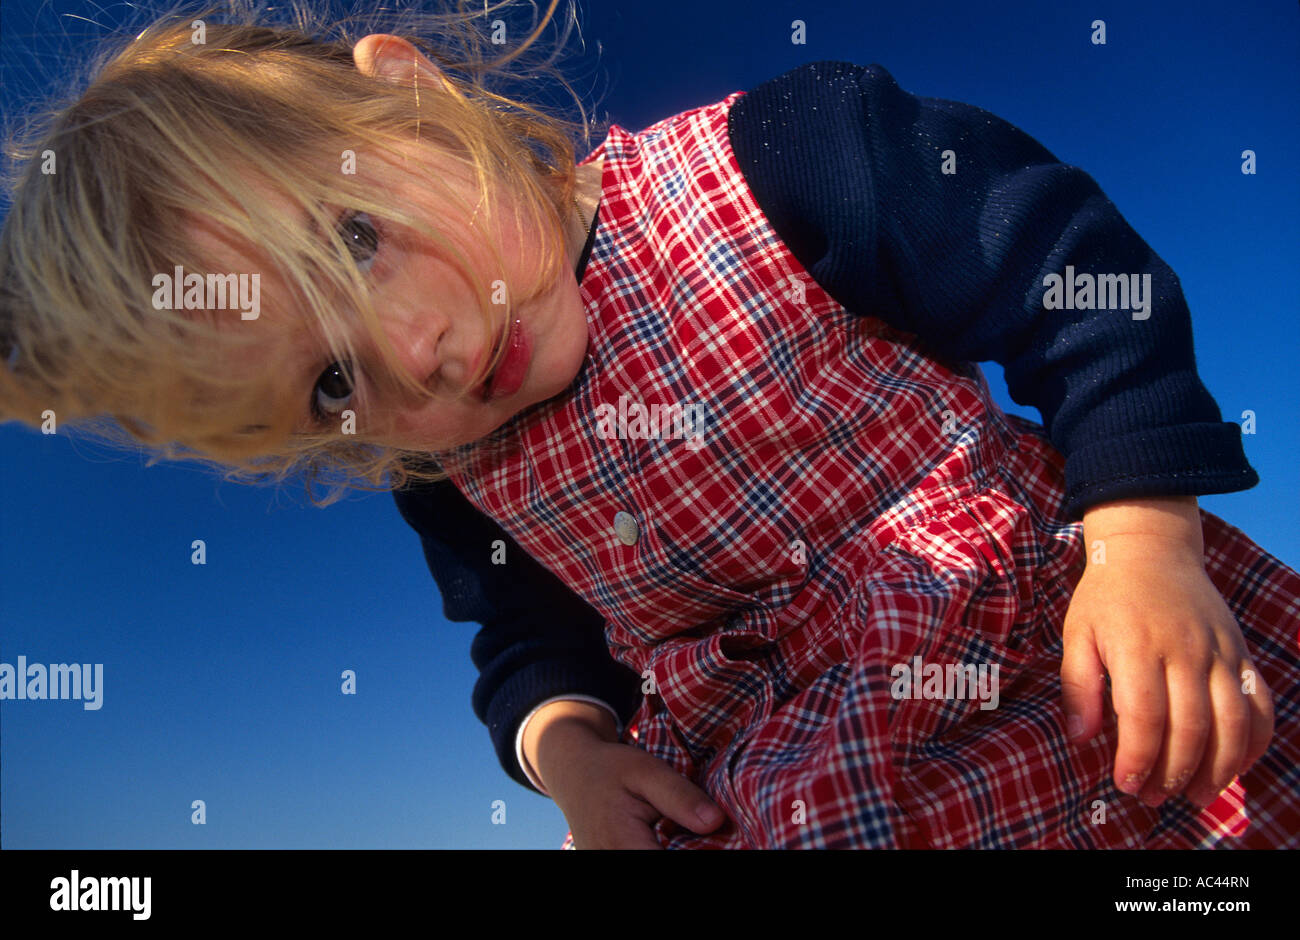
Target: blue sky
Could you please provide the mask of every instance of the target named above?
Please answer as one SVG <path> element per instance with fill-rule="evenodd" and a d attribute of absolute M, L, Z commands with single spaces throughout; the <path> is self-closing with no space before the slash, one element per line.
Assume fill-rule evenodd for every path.
<path fill-rule="evenodd" d="M 447 623 L 417 541 L 386 494 L 359 494 L 323 511 L 310 506 L 298 488 L 241 488 L 182 465 L 144 466 L 144 459 L 11 424 L 0 427 L 0 661 L 104 663 L 104 707 L 88 712 L 75 702 L 5 702 L 0 709 L 0 835 L 6 848 L 552 848 L 567 831 L 557 807 L 506 778 L 469 703 L 476 673 L 467 653 L 476 625 Z M 1132 225 L 1178 273 L 1192 310 L 1200 374 L 1230 421 L 1254 410 L 1258 431 L 1244 441 L 1263 483 L 1251 491 L 1201 500 L 1293 567 L 1300 566 L 1300 382 L 1296 381 L 1300 205 L 1295 167 L 1300 161 L 1300 16 L 1294 2 L 1214 3 L 1006 2 L 989 12 L 962 1 L 904 5 L 741 1 L 637 4 L 584 0 L 585 52 L 570 60 L 579 89 L 595 89 L 602 114 L 631 131 L 820 58 L 882 64 L 910 92 L 971 102 L 1004 117 L 1095 177 Z M 57 14 L 91 15 L 88 3 L 5 0 L 0 16 L 5 113 L 60 72 L 58 49 L 81 49 L 95 29 Z M 341 696 L 339 674 L 356 670 L 358 695 Z M 207 565 L 189 563 L 193 539 L 207 542 Z M 1258 174 L 1239 172 L 1244 149 L 1257 151 Z M 207 825 L 191 825 L 191 801 L 206 801 Z M 1107 21 L 1107 45 L 1088 40 L 1095 18 Z M 806 21 L 807 44 L 789 42 L 794 19 Z M 506 824 L 492 824 L 492 801 L 506 802 Z M 92 16 L 111 23 L 118 7 Z"/>

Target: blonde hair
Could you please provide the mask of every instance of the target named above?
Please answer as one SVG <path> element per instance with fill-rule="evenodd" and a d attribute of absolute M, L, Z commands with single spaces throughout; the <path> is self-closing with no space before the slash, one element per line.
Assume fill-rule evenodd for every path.
<path fill-rule="evenodd" d="M 174 270 L 211 275 L 185 231 L 193 219 L 204 219 L 258 250 L 289 289 L 264 307 L 273 322 L 281 310 L 307 310 L 337 361 L 355 358 L 339 309 L 355 311 L 383 356 L 367 376 L 430 399 L 433 395 L 399 365 L 342 239 L 324 240 L 275 213 L 253 180 L 267 184 L 319 231 L 335 230 L 321 203 L 341 204 L 409 227 L 439 245 L 479 294 L 480 313 L 494 323 L 487 282 L 450 238 L 341 170 L 344 150 L 391 159 L 412 142 L 437 146 L 472 169 L 484 194 L 485 226 L 494 217 L 491 180 L 512 192 L 536 230 L 548 232 L 535 291 L 553 281 L 565 259 L 562 232 L 575 190 L 575 140 L 589 145 L 593 130 L 580 101 L 549 59 L 527 64 L 523 56 L 552 19 L 558 0 L 553 0 L 529 35 L 503 55 L 491 39 L 506 2 L 471 12 L 431 13 L 415 7 L 338 19 L 296 1 L 272 14 L 243 0 L 231 0 L 186 14 L 174 6 L 135 37 L 112 41 L 93 59 L 85 89 L 41 110 L 22 131 L 8 134 L 10 211 L 0 234 L 0 418 L 39 426 L 48 409 L 66 424 L 117 445 L 153 448 L 152 459 L 194 460 L 240 482 L 278 481 L 301 472 L 308 486 L 335 475 L 335 488 L 315 505 L 329 505 L 353 487 L 382 491 L 416 481 L 441 479 L 463 447 L 440 453 L 416 453 L 353 439 L 335 430 L 296 434 L 303 389 L 286 390 L 282 372 L 224 377 L 213 363 L 255 345 L 266 354 L 267 331 L 221 329 L 214 315 L 154 308 L 154 277 Z M 354 41 L 373 31 L 405 37 L 441 69 L 451 89 L 413 87 L 361 74 L 351 58 Z M 581 120 L 572 122 L 488 88 L 515 76 L 553 75 L 576 101 Z M 499 347 L 473 383 L 487 376 L 505 353 Z M 269 338 L 273 355 L 293 330 L 281 329 Z M 447 188 L 425 168 L 415 168 L 435 191 Z M 511 306 L 533 295 L 509 296 Z"/>

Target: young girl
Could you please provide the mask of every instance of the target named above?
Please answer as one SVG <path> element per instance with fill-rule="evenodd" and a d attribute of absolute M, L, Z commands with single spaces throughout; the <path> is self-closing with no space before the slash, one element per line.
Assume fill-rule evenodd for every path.
<path fill-rule="evenodd" d="M 385 479 L 420 538 L 452 620 L 477 620 L 475 705 L 512 777 L 555 797 L 579 847 L 1164 847 L 1300 845 L 1300 659 L 1295 645 L 1300 576 L 1197 506 L 1195 496 L 1254 485 L 1239 438 L 1194 374 L 1188 313 L 1175 277 L 1087 177 L 1008 124 L 974 107 L 907 95 L 882 68 L 819 61 L 632 134 L 616 125 L 576 169 L 563 125 L 475 81 L 472 26 L 461 61 L 388 33 L 330 39 L 304 19 L 292 30 L 191 18 L 155 26 L 106 56 L 87 91 L 32 135 L 0 244 L 4 416 L 33 423 L 105 415 L 162 452 L 265 476 L 344 467 L 373 484 Z M 1042 410 L 1047 430 L 999 411 L 974 360 L 1003 362 L 1013 396 Z"/>

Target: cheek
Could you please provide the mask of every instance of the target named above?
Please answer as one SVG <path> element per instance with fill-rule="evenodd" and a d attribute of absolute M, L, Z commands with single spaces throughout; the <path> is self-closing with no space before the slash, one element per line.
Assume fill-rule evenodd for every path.
<path fill-rule="evenodd" d="M 472 439 L 474 430 L 466 427 L 463 418 L 459 425 L 450 423 L 456 412 L 456 407 L 443 403 L 438 407 L 427 410 L 407 412 L 394 418 L 384 436 L 387 443 L 405 449 L 420 451 L 446 450 Z"/>
<path fill-rule="evenodd" d="M 562 277 L 568 267 L 563 236 L 544 227 L 543 220 L 533 220 L 531 212 L 520 212 L 511 205 L 500 207 L 501 215 L 493 221 L 496 241 L 512 289 L 522 295 L 541 296 L 551 292 L 555 282 L 544 278 L 544 267 L 548 246 L 553 256 L 559 259 L 558 276 Z M 521 230 L 516 231 L 516 218 Z"/>

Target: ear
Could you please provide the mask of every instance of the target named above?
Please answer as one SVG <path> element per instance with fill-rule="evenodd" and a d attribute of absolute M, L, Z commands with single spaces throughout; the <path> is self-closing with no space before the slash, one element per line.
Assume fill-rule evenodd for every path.
<path fill-rule="evenodd" d="M 431 83 L 447 83 L 440 70 L 408 41 L 400 37 L 387 34 L 370 34 L 359 40 L 353 48 L 354 62 L 359 71 L 369 76 L 405 84 L 413 84 L 417 79 Z"/>

